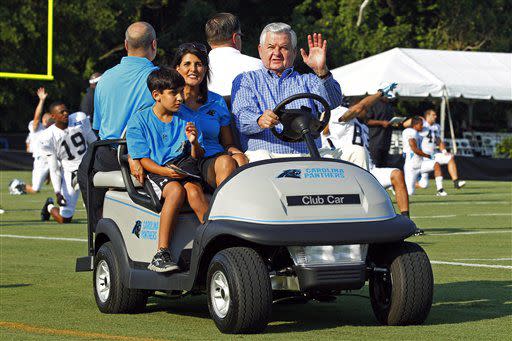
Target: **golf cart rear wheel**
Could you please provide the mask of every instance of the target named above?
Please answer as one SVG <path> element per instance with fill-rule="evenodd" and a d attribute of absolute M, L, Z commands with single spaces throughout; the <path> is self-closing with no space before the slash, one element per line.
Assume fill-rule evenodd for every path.
<path fill-rule="evenodd" d="M 212 318 L 220 331 L 224 333 L 257 333 L 263 331 L 268 323 L 271 314 L 272 296 L 270 280 L 266 266 L 257 252 L 250 248 L 240 247 L 235 247 L 220 251 L 214 256 L 209 266 L 207 280 L 208 307 Z"/>
<path fill-rule="evenodd" d="M 375 263 L 377 267 L 387 269 L 387 273 L 374 271 L 370 278 L 369 287 L 372 307 L 377 319 L 381 324 L 390 325 L 409 325 L 422 324 L 430 312 L 433 294 L 433 275 L 429 259 L 425 252 L 418 244 L 406 242 L 379 246 L 374 244 L 370 253 L 370 260 Z"/>
<path fill-rule="evenodd" d="M 143 290 L 131 289 L 125 287 L 122 282 L 120 275 L 121 271 L 119 262 L 113 250 L 113 246 L 111 242 L 107 242 L 101 246 L 96 255 L 94 262 L 93 285 L 96 302 L 100 311 L 104 313 L 132 313 L 142 311 L 146 305 L 148 297 L 148 292 Z"/>

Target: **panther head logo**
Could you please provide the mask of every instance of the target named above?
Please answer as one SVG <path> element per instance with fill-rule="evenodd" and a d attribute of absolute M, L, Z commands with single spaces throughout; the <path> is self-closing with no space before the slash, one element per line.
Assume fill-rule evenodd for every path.
<path fill-rule="evenodd" d="M 295 178 L 300 179 L 301 177 L 301 170 L 299 169 L 290 169 L 283 171 L 279 176 L 278 174 L 277 178 L 284 178 L 286 177 L 291 178 Z"/>
<path fill-rule="evenodd" d="M 142 222 L 139 220 L 138 219 L 135 223 L 135 225 L 132 230 L 132 234 L 135 234 L 137 238 L 140 238 L 140 234 L 142 227 Z"/>

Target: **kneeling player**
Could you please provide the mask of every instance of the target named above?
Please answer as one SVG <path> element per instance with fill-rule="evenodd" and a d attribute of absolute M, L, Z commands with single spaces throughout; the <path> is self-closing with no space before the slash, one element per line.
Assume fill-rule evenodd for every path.
<path fill-rule="evenodd" d="M 421 149 L 426 153 L 432 155 L 435 161 L 441 165 L 447 165 L 448 171 L 456 189 L 460 189 L 465 185 L 465 181 L 460 180 L 458 177 L 458 172 L 453 155 L 447 152 L 443 141 L 441 140 L 440 133 L 441 127 L 436 123 L 437 113 L 431 109 L 426 111 L 425 110 L 423 121 L 423 128 L 420 134 L 422 138 Z M 422 172 L 420 181 L 418 183 L 421 188 L 428 188 L 428 172 Z M 437 145 L 442 152 L 435 152 Z"/>
<path fill-rule="evenodd" d="M 87 149 L 88 144 L 96 140 L 96 137 L 90 126 L 89 121 L 84 113 L 77 113 L 70 115 L 65 103 L 60 102 L 51 103 L 49 110 L 55 122 L 56 123 L 44 131 L 39 141 L 41 145 L 41 149 L 48 156 L 50 167 L 50 174 L 57 199 L 60 208 L 54 206 L 53 198 L 47 199 L 41 213 L 41 220 L 49 220 L 50 214 L 58 223 L 69 223 L 74 213 L 79 194 L 79 190 L 73 186 L 73 180 L 79 165 Z M 59 161 L 62 168 L 62 172 L 59 171 Z"/>
<path fill-rule="evenodd" d="M 411 127 L 405 129 L 402 133 L 403 151 L 405 159 L 404 170 L 405 180 L 409 196 L 415 193 L 415 185 L 420 173 L 428 173 L 434 171 L 437 190 L 436 196 L 445 196 L 448 194 L 444 191 L 442 182 L 443 180 L 440 164 L 430 158 L 431 156 L 421 150 L 418 146 L 420 144 L 421 138 L 419 134 L 423 127 L 423 121 L 418 115 L 411 119 Z"/>
<path fill-rule="evenodd" d="M 39 192 L 44 182 L 48 178 L 49 172 L 49 166 L 46 157 L 41 153 L 40 149 L 39 138 L 45 129 L 49 127 L 52 123 L 51 115 L 47 113 L 43 114 L 44 103 L 48 94 L 43 87 L 42 87 L 37 90 L 37 94 L 39 98 L 39 101 L 34 113 L 34 117 L 32 121 L 30 121 L 28 126 L 29 134 L 26 141 L 27 147 L 27 151 L 32 153 L 32 156 L 34 160 L 33 164 L 32 179 L 31 184 L 26 184 L 22 191 L 30 194 Z"/>

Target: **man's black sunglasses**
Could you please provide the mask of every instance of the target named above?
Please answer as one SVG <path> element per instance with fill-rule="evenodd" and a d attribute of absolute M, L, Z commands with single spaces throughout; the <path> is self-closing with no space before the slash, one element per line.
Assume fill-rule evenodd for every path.
<path fill-rule="evenodd" d="M 187 51 L 185 50 L 195 49 L 200 51 L 206 54 L 208 54 L 208 52 L 207 48 L 204 44 L 196 42 L 192 42 L 194 43 L 184 43 L 180 45 L 179 44 L 178 51 L 180 52 Z"/>

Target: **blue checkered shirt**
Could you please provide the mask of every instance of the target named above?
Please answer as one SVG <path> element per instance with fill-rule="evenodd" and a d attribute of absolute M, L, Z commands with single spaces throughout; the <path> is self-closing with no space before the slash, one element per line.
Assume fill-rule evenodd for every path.
<path fill-rule="evenodd" d="M 279 78 L 275 73 L 265 69 L 245 72 L 236 77 L 233 83 L 231 100 L 233 112 L 240 135 L 241 144 L 244 151 L 266 150 L 274 153 L 289 154 L 299 153 L 308 155 L 309 151 L 305 142 L 285 142 L 278 139 L 273 135 L 270 129 L 262 129 L 256 122 L 266 109 L 272 110 L 282 101 L 288 97 L 300 93 L 313 93 L 325 98 L 332 108 L 338 107 L 342 101 L 342 95 L 340 85 L 330 76 L 323 80 L 313 74 L 300 74 L 289 67 Z M 286 106 L 287 110 L 306 106 L 313 109 L 312 115 L 317 115 L 316 109 L 323 111 L 322 104 L 309 99 L 302 99 L 293 102 Z M 322 142 L 319 137 L 315 142 L 319 148 Z M 275 127 L 279 132 L 283 127 L 279 125 Z"/>

